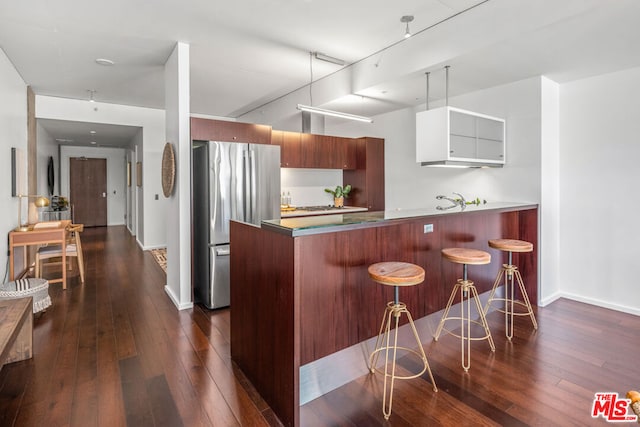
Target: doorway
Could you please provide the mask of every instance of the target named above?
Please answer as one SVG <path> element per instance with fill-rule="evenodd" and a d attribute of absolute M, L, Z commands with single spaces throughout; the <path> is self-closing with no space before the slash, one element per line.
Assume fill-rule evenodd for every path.
<path fill-rule="evenodd" d="M 70 200 L 72 204 L 73 220 L 75 223 L 84 224 L 85 227 L 100 226 L 107 226 L 107 162 L 105 158 L 70 157 Z"/>

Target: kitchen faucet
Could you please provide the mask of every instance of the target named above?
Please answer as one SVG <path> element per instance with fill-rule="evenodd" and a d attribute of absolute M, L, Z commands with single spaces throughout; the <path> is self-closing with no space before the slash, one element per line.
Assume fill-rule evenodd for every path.
<path fill-rule="evenodd" d="M 467 203 L 464 197 L 460 193 L 452 192 L 460 198 L 453 199 L 442 195 L 435 196 L 437 200 L 446 200 L 452 203 L 452 205 L 443 207 L 444 206 L 437 206 L 436 209 L 441 210 L 446 210 L 451 209 L 459 205 L 462 211 L 466 208 Z"/>

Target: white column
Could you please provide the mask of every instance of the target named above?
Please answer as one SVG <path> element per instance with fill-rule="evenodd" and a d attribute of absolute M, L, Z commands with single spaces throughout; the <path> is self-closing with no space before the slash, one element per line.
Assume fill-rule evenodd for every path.
<path fill-rule="evenodd" d="M 179 310 L 194 307 L 191 297 L 190 208 L 190 131 L 189 120 L 190 110 L 189 45 L 179 42 L 165 64 L 165 99 L 166 121 L 166 142 L 173 143 L 176 160 L 176 173 L 174 189 L 170 199 L 169 208 L 167 212 L 167 282 L 165 290 Z"/>

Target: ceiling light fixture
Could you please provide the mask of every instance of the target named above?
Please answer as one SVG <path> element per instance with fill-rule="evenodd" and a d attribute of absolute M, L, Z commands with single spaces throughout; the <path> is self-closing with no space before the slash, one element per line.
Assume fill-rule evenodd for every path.
<path fill-rule="evenodd" d="M 98 64 L 104 66 L 112 66 L 115 64 L 114 61 L 108 59 L 102 58 L 98 58 L 94 60 Z"/>
<path fill-rule="evenodd" d="M 371 123 L 373 122 L 373 118 L 362 116 L 341 112 L 330 110 L 309 106 L 298 104 L 297 109 L 311 113 L 319 114 L 334 117 L 364 122 Z"/>
<path fill-rule="evenodd" d="M 406 16 L 402 16 L 400 20 L 401 22 L 406 24 L 404 38 L 408 38 L 412 35 L 409 28 L 409 23 L 413 21 L 414 20 L 414 16 L 410 15 L 404 15 Z"/>
<path fill-rule="evenodd" d="M 94 130 L 90 130 L 90 134 L 95 134 L 98 133 Z"/>
<path fill-rule="evenodd" d="M 95 102 L 94 95 L 97 91 L 95 90 L 87 90 L 87 93 L 88 91 L 90 96 L 89 98 L 89 102 Z"/>
<path fill-rule="evenodd" d="M 314 55 L 316 59 L 342 66 L 346 65 L 345 64 L 345 61 L 325 54 L 320 52 L 314 52 L 313 55 Z"/>
<path fill-rule="evenodd" d="M 303 111 L 303 133 L 305 130 L 305 117 L 304 112 L 311 113 L 340 118 L 358 121 L 372 123 L 374 120 L 368 117 L 319 108 L 313 106 L 313 94 L 312 90 L 313 80 L 313 57 L 326 61 L 330 58 L 334 60 L 341 61 L 317 52 L 309 52 L 310 77 L 309 90 L 309 97 L 310 105 L 297 104 L 297 109 Z M 321 55 L 325 59 L 320 59 Z M 337 64 L 339 62 L 332 62 Z"/>

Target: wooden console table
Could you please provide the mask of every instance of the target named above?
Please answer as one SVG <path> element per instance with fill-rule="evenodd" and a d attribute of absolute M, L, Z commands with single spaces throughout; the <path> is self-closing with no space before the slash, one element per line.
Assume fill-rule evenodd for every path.
<path fill-rule="evenodd" d="M 16 247 L 23 247 L 22 259 L 25 264 L 25 269 L 27 262 L 27 247 L 49 244 L 60 244 L 62 247 L 62 277 L 58 279 L 49 280 L 49 283 L 53 283 L 62 282 L 63 289 L 66 289 L 66 263 L 66 239 L 67 227 L 71 224 L 70 220 L 57 221 L 57 226 L 53 227 L 30 228 L 28 231 L 13 231 L 9 232 L 9 244 L 10 258 L 9 260 L 10 276 L 9 280 L 15 280 L 14 252 Z"/>
<path fill-rule="evenodd" d="M 32 357 L 33 343 L 33 328 L 32 297 L 0 301 L 0 370 L 4 364 L 28 359 Z"/>

